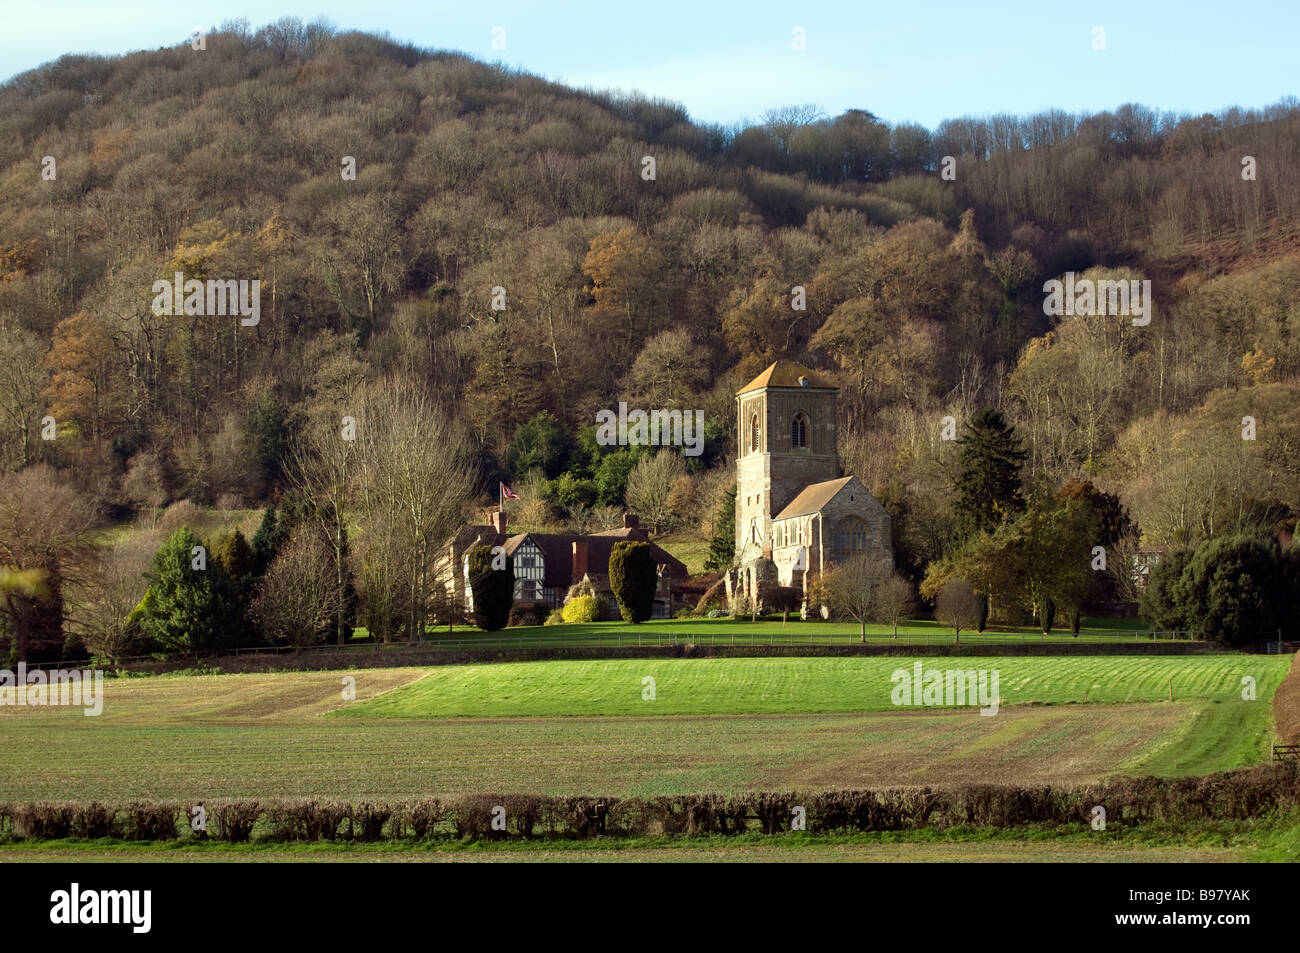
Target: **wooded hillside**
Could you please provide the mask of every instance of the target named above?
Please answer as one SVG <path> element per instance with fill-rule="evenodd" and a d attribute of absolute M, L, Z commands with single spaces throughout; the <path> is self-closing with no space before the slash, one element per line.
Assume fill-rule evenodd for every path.
<path fill-rule="evenodd" d="M 258 30 L 227 23 L 197 51 L 188 45 L 112 58 L 66 56 L 0 87 L 0 466 L 12 472 L 44 462 L 111 518 L 183 499 L 232 507 L 260 507 L 283 487 L 290 450 L 309 429 L 357 412 L 366 380 L 417 386 L 463 431 L 483 502 L 503 478 L 523 488 L 538 520 L 589 519 L 593 507 L 631 505 L 664 526 L 709 524 L 728 488 L 734 389 L 771 361 L 786 357 L 832 373 L 842 388 L 840 456 L 894 514 L 900 560 L 914 572 L 942 554 L 951 526 L 956 450 L 940 439 L 940 420 L 998 406 L 1026 444 L 1025 477 L 1050 492 L 1078 476 L 1120 496 L 1149 544 L 1177 544 L 1251 528 L 1293 527 L 1300 505 L 1300 227 L 1300 107 L 1293 100 L 1258 111 L 1175 117 L 1130 104 L 1105 114 L 951 119 L 935 129 L 883 123 L 864 108 L 829 119 L 810 107 L 776 107 L 762 124 L 736 130 L 696 124 L 674 103 L 580 91 L 456 55 L 288 20 Z M 642 480 L 674 491 L 628 498 L 628 477 L 645 451 L 597 447 L 589 432 L 597 409 L 629 406 L 703 408 L 709 420 L 707 452 Z M 1042 284 L 1065 273 L 1152 280 L 1155 316 L 1145 328 L 1122 318 L 1045 316 Z M 152 284 L 184 277 L 261 280 L 261 320 L 154 315 Z M 1256 441 L 1241 440 L 1242 416 L 1259 422 Z M 355 182 L 340 175 L 346 156 L 356 158 Z M 57 439 L 41 439 L 46 415 L 54 417 Z M 493 288 L 504 289 L 506 310 L 492 310 Z M 1255 157 L 1255 178 L 1242 177 L 1244 156 Z"/>

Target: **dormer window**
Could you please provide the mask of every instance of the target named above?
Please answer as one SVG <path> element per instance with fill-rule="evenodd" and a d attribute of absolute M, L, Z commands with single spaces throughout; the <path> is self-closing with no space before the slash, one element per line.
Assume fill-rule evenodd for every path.
<path fill-rule="evenodd" d="M 807 417 L 801 412 L 796 414 L 792 421 L 791 428 L 791 444 L 792 448 L 808 448 L 808 433 L 809 427 Z"/>

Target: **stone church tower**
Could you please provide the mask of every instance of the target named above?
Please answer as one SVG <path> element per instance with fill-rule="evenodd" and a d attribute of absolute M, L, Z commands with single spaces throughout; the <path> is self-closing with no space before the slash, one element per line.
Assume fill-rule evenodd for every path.
<path fill-rule="evenodd" d="M 801 365 L 783 361 L 774 363 L 737 393 L 738 434 L 735 565 L 723 576 L 732 610 L 760 611 L 773 587 L 792 587 L 803 591 L 806 605 L 809 579 L 845 561 L 864 556 L 893 567 L 890 516 L 857 477 L 839 477 L 836 422 L 838 389 L 831 381 Z"/>
<path fill-rule="evenodd" d="M 836 479 L 840 473 L 837 451 L 836 406 L 838 387 L 816 373 L 793 362 L 775 362 L 737 394 L 739 452 L 737 457 L 736 556 L 741 565 L 758 556 L 771 556 L 772 520 L 808 485 Z"/>

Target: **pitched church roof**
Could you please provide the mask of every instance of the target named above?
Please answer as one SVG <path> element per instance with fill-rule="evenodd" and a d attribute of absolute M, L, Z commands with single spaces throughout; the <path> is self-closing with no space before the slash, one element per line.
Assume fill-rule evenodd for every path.
<path fill-rule="evenodd" d="M 773 519 L 778 520 L 817 513 L 823 509 L 838 493 L 854 479 L 851 475 L 834 480 L 808 485 L 778 514 Z"/>
<path fill-rule="evenodd" d="M 825 376 L 802 365 L 788 361 L 777 361 L 772 364 L 736 394 L 741 394 L 768 387 L 796 388 L 801 386 L 800 377 L 807 379 L 807 386 L 825 389 L 838 390 L 837 386 Z"/>

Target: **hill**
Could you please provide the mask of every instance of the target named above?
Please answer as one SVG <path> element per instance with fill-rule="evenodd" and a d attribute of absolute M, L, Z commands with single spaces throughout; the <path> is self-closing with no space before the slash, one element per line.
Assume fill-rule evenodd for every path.
<path fill-rule="evenodd" d="M 916 579 L 950 541 L 954 445 L 939 439 L 940 421 L 999 404 L 1026 444 L 1025 484 L 1048 492 L 1081 475 L 1126 503 L 1146 545 L 1177 546 L 1241 530 L 1290 533 L 1300 512 L 1300 305 L 1300 201 L 1286 176 L 1300 158 L 1300 110 L 1295 103 L 1178 117 L 1130 103 L 1098 115 L 956 117 L 934 128 L 885 124 L 863 108 L 832 118 L 778 103 L 762 124 L 730 130 L 696 123 L 674 103 L 570 88 L 452 53 L 285 19 L 256 31 L 237 21 L 208 34 L 204 51 L 182 46 L 115 57 L 65 56 L 0 86 L 0 480 L 16 499 L 12 473 L 45 464 L 104 520 L 120 523 L 184 500 L 239 511 L 287 496 L 289 514 L 322 513 L 322 503 L 294 500 L 287 477 L 296 448 L 352 419 L 404 409 L 450 421 L 437 442 L 424 435 L 400 452 L 463 444 L 467 453 L 445 485 L 467 483 L 465 504 L 495 499 L 500 479 L 517 489 L 516 525 L 602 528 L 626 505 L 691 538 L 710 535 L 732 479 L 734 388 L 776 358 L 794 359 L 833 376 L 841 388 L 840 459 L 890 509 L 900 566 Z M 630 406 L 700 408 L 706 415 L 706 452 L 655 473 L 656 493 L 628 496 L 628 479 L 647 449 L 598 447 L 591 431 L 597 409 Z M 1151 321 L 1044 314 L 1043 283 L 1067 274 L 1152 282 Z M 191 281 L 258 283 L 257 314 L 158 314 L 157 295 L 179 274 Z M 1257 438 L 1241 440 L 1243 418 L 1259 421 Z"/>

